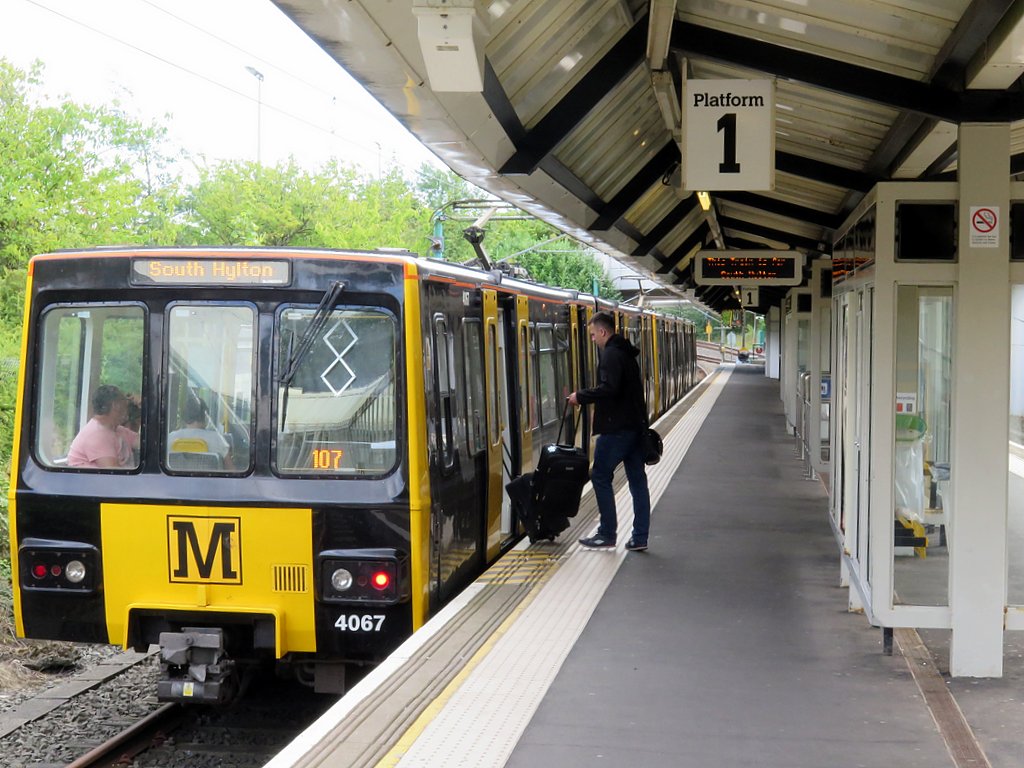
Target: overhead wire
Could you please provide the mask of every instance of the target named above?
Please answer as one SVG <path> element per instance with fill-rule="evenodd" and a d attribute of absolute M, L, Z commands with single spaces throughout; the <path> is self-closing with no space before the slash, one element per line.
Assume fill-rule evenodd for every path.
<path fill-rule="evenodd" d="M 329 91 L 278 64 L 265 58 L 261 54 L 250 51 L 186 18 L 180 16 L 157 3 L 152 0 L 138 0 L 184 25 L 190 27 L 212 39 L 243 54 L 247 57 L 257 61 L 312 89 L 330 98 L 335 98 L 336 94 Z M 356 111 L 368 114 L 365 110 L 356 107 Z M 283 17 L 286 22 L 291 23 L 287 17 Z"/>
<path fill-rule="evenodd" d="M 283 116 L 368 153 L 379 153 L 379 146 L 372 147 L 338 134 L 332 130 L 270 103 L 265 100 L 255 98 L 251 95 L 121 38 L 49 6 L 39 0 L 23 0 L 27 3 L 98 35 L 221 89 Z M 184 22 L 200 31 L 266 63 L 290 76 L 295 77 L 282 68 L 248 52 L 189 22 Z M 149 5 L 183 22 L 183 20 L 150 2 L 143 0 Z M 323 89 L 316 89 L 327 94 Z M 305 83 L 301 78 L 295 78 Z"/>

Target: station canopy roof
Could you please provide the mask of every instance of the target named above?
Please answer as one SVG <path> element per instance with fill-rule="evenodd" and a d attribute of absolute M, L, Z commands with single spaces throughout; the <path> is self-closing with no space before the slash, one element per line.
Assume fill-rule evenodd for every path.
<path fill-rule="evenodd" d="M 693 295 L 715 310 L 733 301 L 730 286 L 695 286 L 693 257 L 701 248 L 800 250 L 807 263 L 830 255 L 835 231 L 864 195 L 880 180 L 955 180 L 957 125 L 966 122 L 1011 122 L 1011 174 L 1024 171 L 1024 98 L 1019 77 L 1024 69 L 1024 1 L 1015 0 L 476 0 L 273 0 L 449 167 L 467 180 L 613 256 L 682 295 Z M 680 94 L 684 79 L 774 80 L 774 188 L 766 191 L 711 191 L 711 209 L 705 212 L 694 194 L 681 191 Z M 761 288 L 759 312 L 778 302 L 786 288 Z"/>

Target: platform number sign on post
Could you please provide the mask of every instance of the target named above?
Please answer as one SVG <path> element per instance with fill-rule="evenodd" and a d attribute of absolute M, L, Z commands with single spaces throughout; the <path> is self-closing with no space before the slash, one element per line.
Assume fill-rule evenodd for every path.
<path fill-rule="evenodd" d="M 775 133 L 774 128 L 774 82 L 769 80 L 685 80 L 683 87 L 683 131 L 684 137 L 683 188 L 690 191 L 757 190 L 770 190 L 774 188 Z"/>

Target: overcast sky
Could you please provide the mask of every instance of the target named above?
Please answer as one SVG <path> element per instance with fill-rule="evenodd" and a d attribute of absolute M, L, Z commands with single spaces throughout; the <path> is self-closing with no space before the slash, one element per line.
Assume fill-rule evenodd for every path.
<path fill-rule="evenodd" d="M 316 168 L 332 157 L 358 165 L 370 174 L 396 163 L 412 171 L 424 162 L 442 165 L 335 62 L 299 30 L 268 0 L 0 0 L 0 55 L 24 69 L 36 58 L 45 64 L 44 78 L 47 94 L 67 94 L 80 103 L 107 104 L 117 99 L 133 118 L 165 124 L 175 144 L 209 159 L 257 159 L 272 165 L 292 155 L 305 167 Z M 247 67 L 263 75 L 262 82 Z"/>

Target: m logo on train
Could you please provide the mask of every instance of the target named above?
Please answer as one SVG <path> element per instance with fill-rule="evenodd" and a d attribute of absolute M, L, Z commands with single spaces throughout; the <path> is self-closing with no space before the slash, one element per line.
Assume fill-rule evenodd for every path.
<path fill-rule="evenodd" d="M 168 517 L 168 554 L 170 566 L 170 581 L 175 582 L 203 582 L 225 584 L 241 584 L 241 520 L 237 518 L 220 519 Z M 207 532 L 202 538 L 199 530 Z"/>

